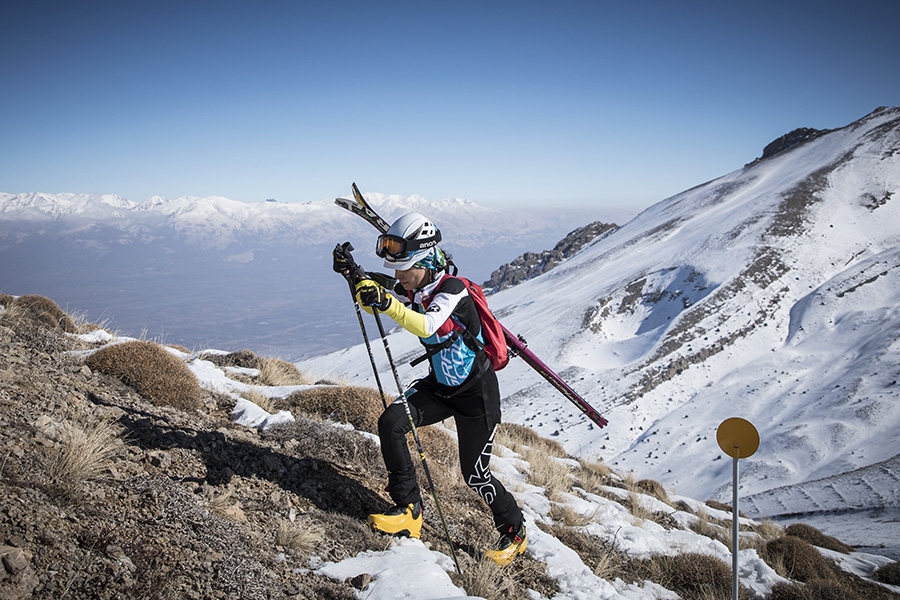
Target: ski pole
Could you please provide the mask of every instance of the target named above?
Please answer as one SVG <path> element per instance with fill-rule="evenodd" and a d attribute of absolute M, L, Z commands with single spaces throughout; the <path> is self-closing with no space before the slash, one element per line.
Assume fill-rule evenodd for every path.
<path fill-rule="evenodd" d="M 388 360 L 399 392 L 399 396 L 409 422 L 415 443 L 417 448 L 430 490 L 434 499 L 435 507 L 440 519 L 447 538 L 454 564 L 458 573 L 462 574 L 456 554 L 454 545 L 441 506 L 420 438 L 409 407 L 406 394 L 401 384 L 395 364 L 393 360 L 379 311 L 372 307 L 378 328 L 383 341 Z"/>
<path fill-rule="evenodd" d="M 356 299 L 353 276 L 349 270 L 340 271 L 348 283 L 362 334 L 381 398 L 383 406 L 386 410 L 387 406 L 386 397 L 369 340 L 364 322 L 360 306 Z M 352 265 L 352 257 L 350 253 L 353 249 L 352 245 L 347 241 L 342 245 L 336 245 L 334 252 L 345 258 L 349 257 Z"/>

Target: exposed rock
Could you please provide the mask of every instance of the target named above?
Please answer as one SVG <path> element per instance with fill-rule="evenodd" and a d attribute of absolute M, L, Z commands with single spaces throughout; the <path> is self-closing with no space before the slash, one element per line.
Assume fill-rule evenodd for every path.
<path fill-rule="evenodd" d="M 483 284 L 486 293 L 492 293 L 518 284 L 547 272 L 576 253 L 585 245 L 599 236 L 607 234 L 618 228 L 617 224 L 609 224 L 598 221 L 572 231 L 551 250 L 546 250 L 540 253 L 527 252 L 514 260 L 502 266 L 493 272 L 490 279 Z"/>
<path fill-rule="evenodd" d="M 769 143 L 764 149 L 760 159 L 764 159 L 772 156 L 805 142 L 830 132 L 832 130 L 821 130 L 810 128 L 797 128 Z"/>

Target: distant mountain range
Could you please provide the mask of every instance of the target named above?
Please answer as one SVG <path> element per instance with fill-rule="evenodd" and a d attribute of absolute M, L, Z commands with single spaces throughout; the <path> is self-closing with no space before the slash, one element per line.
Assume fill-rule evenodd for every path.
<path fill-rule="evenodd" d="M 832 131 L 797 130 L 767 147 L 766 155 L 735 171 L 660 202 L 612 232 L 598 237 L 552 270 L 489 297 L 495 313 L 611 421 L 609 427 L 599 430 L 523 363 L 515 360 L 500 374 L 505 418 L 559 439 L 574 455 L 601 457 L 620 468 L 658 479 L 687 496 L 730 500 L 732 463 L 716 444 L 716 427 L 728 417 L 741 416 L 755 425 L 762 439 L 757 453 L 741 461 L 743 508 L 758 516 L 819 512 L 843 520 L 866 514 L 884 534 L 900 540 L 900 492 L 897 465 L 900 460 L 900 108 L 882 108 L 853 123 Z M 359 347 L 303 362 L 308 371 L 339 374 L 356 383 L 373 382 L 363 349 Z M 413 337 L 400 331 L 388 338 L 404 381 L 417 376 L 404 362 L 419 352 Z"/>
<path fill-rule="evenodd" d="M 156 196 L 139 203 L 114 195 L 26 193 L 0 195 L 0 291 L 17 295 L 35 293 L 49 296 L 90 320 L 101 321 L 127 334 L 162 338 L 172 343 L 197 344 L 231 350 L 253 347 L 255 351 L 295 359 L 344 347 L 359 334 L 345 282 L 331 271 L 330 253 L 335 244 L 352 241 L 358 261 L 372 270 L 384 270 L 373 252 L 376 234 L 365 222 L 328 201 L 300 204 L 274 202 L 244 203 L 220 197 L 166 199 Z M 366 196 L 390 220 L 414 209 L 424 213 L 437 223 L 461 271 L 477 281 L 485 281 L 494 269 L 524 252 L 552 247 L 567 232 L 597 217 L 592 211 L 544 211 L 537 213 L 492 210 L 461 199 L 430 201 L 418 196 L 405 197 L 372 193 Z"/>

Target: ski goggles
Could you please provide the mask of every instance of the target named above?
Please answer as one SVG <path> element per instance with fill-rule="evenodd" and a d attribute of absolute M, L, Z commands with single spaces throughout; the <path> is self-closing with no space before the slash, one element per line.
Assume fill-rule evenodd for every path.
<path fill-rule="evenodd" d="M 402 237 L 390 234 L 384 234 L 379 236 L 376 243 L 376 255 L 380 258 L 389 258 L 397 260 L 401 260 L 407 258 L 414 252 L 436 246 L 441 240 L 440 230 L 436 230 L 434 236 L 423 240 L 408 240 Z"/>

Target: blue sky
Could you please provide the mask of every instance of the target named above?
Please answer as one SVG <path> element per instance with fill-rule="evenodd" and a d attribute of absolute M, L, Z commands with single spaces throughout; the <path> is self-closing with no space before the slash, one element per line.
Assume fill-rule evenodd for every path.
<path fill-rule="evenodd" d="M 0 192 L 113 193 L 139 202 L 151 196 L 220 195 L 239 200 L 320 201 L 348 194 L 351 180 L 367 191 L 440 198 L 461 197 L 495 208 L 512 204 L 639 209 L 735 169 L 759 156 L 766 143 L 796 127 L 834 128 L 845 125 L 884 105 L 899 105 L 900 1 L 621 2 L 341 2 L 184 2 L 8 2 L 0 11 Z"/>

